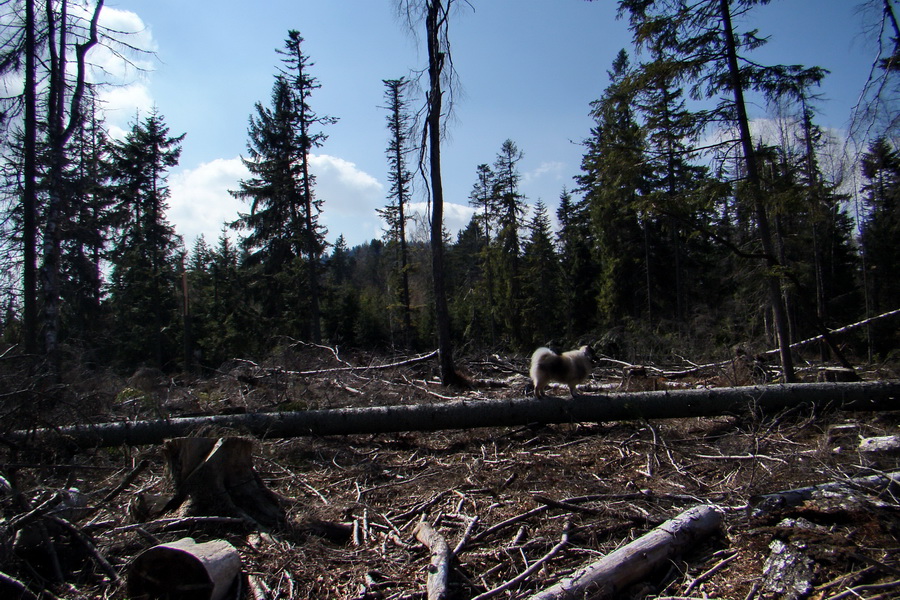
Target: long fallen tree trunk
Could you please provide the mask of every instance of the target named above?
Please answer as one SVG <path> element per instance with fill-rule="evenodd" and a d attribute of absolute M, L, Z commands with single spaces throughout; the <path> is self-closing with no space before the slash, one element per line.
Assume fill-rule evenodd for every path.
<path fill-rule="evenodd" d="M 309 435 L 336 435 L 426 431 L 519 425 L 673 418 L 747 414 L 751 411 L 772 412 L 804 406 L 859 411 L 900 410 L 900 381 L 788 384 L 743 387 L 581 395 L 577 398 L 556 397 L 469 401 L 465 400 L 440 403 L 269 413 L 259 413 L 78 425 L 50 429 L 22 430 L 9 433 L 2 439 L 11 444 L 31 444 L 57 441 L 80 447 L 158 444 L 168 438 L 187 436 L 201 428 L 223 428 L 262 438 L 285 438 Z"/>
<path fill-rule="evenodd" d="M 627 586 L 639 580 L 676 554 L 716 531 L 722 522 L 724 516 L 722 510 L 714 506 L 706 505 L 692 508 L 664 523 L 654 530 L 597 561 L 577 571 L 571 576 L 532 596 L 528 600 L 594 600 L 622 593 Z"/>

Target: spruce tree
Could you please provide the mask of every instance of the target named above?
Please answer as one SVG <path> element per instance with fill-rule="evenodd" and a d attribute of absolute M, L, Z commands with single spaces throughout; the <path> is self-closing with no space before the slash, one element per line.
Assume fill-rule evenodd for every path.
<path fill-rule="evenodd" d="M 876 314 L 900 307 L 900 278 L 897 274 L 897 267 L 900 263 L 900 153 L 883 138 L 879 138 L 870 144 L 868 151 L 862 157 L 861 168 L 864 181 L 862 189 L 867 210 L 863 225 L 861 238 L 871 290 L 870 297 Z"/>
<path fill-rule="evenodd" d="M 479 247 L 477 260 L 480 264 L 483 275 L 484 298 L 486 302 L 486 308 L 490 346 L 495 347 L 497 340 L 496 334 L 497 310 L 497 305 L 495 297 L 495 249 L 491 243 L 494 233 L 494 227 L 497 221 L 497 215 L 494 210 L 497 205 L 496 196 L 495 176 L 490 166 L 486 164 L 481 164 L 476 167 L 477 179 L 469 196 L 469 204 L 475 208 L 476 212 L 470 224 L 480 228 L 478 237 L 472 233 L 468 234 L 467 239 L 480 239 L 482 243 Z"/>
<path fill-rule="evenodd" d="M 250 202 L 250 213 L 241 213 L 232 226 L 246 233 L 240 243 L 250 255 L 250 266 L 256 265 L 269 283 L 259 291 L 265 317 L 275 322 L 293 323 L 299 330 L 295 334 L 307 336 L 315 342 L 321 342 L 320 265 L 325 245 L 325 230 L 318 220 L 323 202 L 315 197 L 315 178 L 310 169 L 311 152 L 326 140 L 325 134 L 313 131 L 316 126 L 334 123 L 335 118 L 317 115 L 308 104 L 312 92 L 320 86 L 309 73 L 310 61 L 301 49 L 303 39 L 297 31 L 291 30 L 282 51 L 284 68 L 275 78 L 269 108 L 257 103 L 248 128 L 248 158 L 242 160 L 253 177 L 241 181 L 239 189 L 231 192 L 235 197 Z"/>
<path fill-rule="evenodd" d="M 184 135 L 172 137 L 161 115 L 155 111 L 141 122 L 135 122 L 123 141 L 112 144 L 112 187 L 118 210 L 124 219 L 110 259 L 113 263 L 110 302 L 115 320 L 114 331 L 115 347 L 120 359 L 131 365 L 146 363 L 162 368 L 171 366 L 179 347 L 172 333 L 179 330 L 178 272 L 181 241 L 166 218 L 169 194 L 167 171 L 178 164 Z"/>
<path fill-rule="evenodd" d="M 269 284 L 258 290 L 266 317 L 274 322 L 293 323 L 299 330 L 295 334 L 307 336 L 315 342 L 321 341 L 320 264 L 325 245 L 325 230 L 318 220 L 323 202 L 315 197 L 315 178 L 310 169 L 311 151 L 323 143 L 327 136 L 314 130 L 317 126 L 335 123 L 335 118 L 317 115 L 309 106 L 309 97 L 320 85 L 309 73 L 310 61 L 301 49 L 303 39 L 297 31 L 290 30 L 282 51 L 284 68 L 275 78 L 268 108 L 257 102 L 248 129 L 248 158 L 242 160 L 253 177 L 241 181 L 239 189 L 231 192 L 235 197 L 250 202 L 250 213 L 241 213 L 231 227 L 246 233 L 240 243 L 249 254 L 250 266 L 256 265 Z"/>
<path fill-rule="evenodd" d="M 521 178 L 517 164 L 522 160 L 523 154 L 512 140 L 508 139 L 503 142 L 493 165 L 493 178 L 492 211 L 497 227 L 497 233 L 495 241 L 498 257 L 497 285 L 499 294 L 499 307 L 506 329 L 514 347 L 521 346 L 524 342 L 521 326 L 522 297 L 520 264 L 521 252 L 520 230 L 524 225 L 523 221 L 526 210 L 524 196 L 520 193 L 519 186 Z"/>
<path fill-rule="evenodd" d="M 95 99 L 91 97 L 84 126 L 78 129 L 73 137 L 70 152 L 73 157 L 72 164 L 66 175 L 71 202 L 67 203 L 66 218 L 61 233 L 61 288 L 63 330 L 67 337 L 78 337 L 83 343 L 101 332 L 101 301 L 103 297 L 103 264 L 117 215 L 113 209 L 114 200 L 109 193 L 110 161 L 109 141 L 97 113 Z"/>
<path fill-rule="evenodd" d="M 559 225 L 557 236 L 557 244 L 561 271 L 560 276 L 561 298 L 559 312 L 564 324 L 564 332 L 568 338 L 574 339 L 583 335 L 594 329 L 596 322 L 597 269 L 592 257 L 592 246 L 589 207 L 583 199 L 574 199 L 569 191 L 564 188 L 561 192 L 556 214 Z"/>
<path fill-rule="evenodd" d="M 321 146 L 327 138 L 325 134 L 313 130 L 318 126 L 334 124 L 337 119 L 329 116 L 319 115 L 312 110 L 309 100 L 314 90 L 322 87 L 308 71 L 313 64 L 300 48 L 304 40 L 296 30 L 290 30 L 283 50 L 279 50 L 285 66 L 283 73 L 290 83 L 296 117 L 296 130 L 299 153 L 294 157 L 297 162 L 303 221 L 302 238 L 309 287 L 310 333 L 312 340 L 317 343 L 321 341 L 319 273 L 321 258 L 326 246 L 325 237 L 326 231 L 319 221 L 323 201 L 316 198 L 314 190 L 315 178 L 311 172 L 310 160 L 313 149 Z"/>
<path fill-rule="evenodd" d="M 552 339 L 557 339 L 561 333 L 564 316 L 561 309 L 560 266 L 553 242 L 553 233 L 546 205 L 539 199 L 535 204 L 533 216 L 527 224 L 528 236 L 524 243 L 522 285 L 523 289 L 522 318 L 525 339 L 530 339 L 535 344 L 546 344 Z"/>
<path fill-rule="evenodd" d="M 702 237 L 699 242 L 693 232 L 709 229 L 713 210 L 702 189 L 708 184 L 707 168 L 696 163 L 697 153 L 692 147 L 698 137 L 699 118 L 686 109 L 682 90 L 676 87 L 673 76 L 662 61 L 658 61 L 654 66 L 636 74 L 632 82 L 638 94 L 638 107 L 643 119 L 646 141 L 648 192 L 641 200 L 640 209 L 644 216 L 645 228 L 653 229 L 652 250 L 653 262 L 646 267 L 654 274 L 652 294 L 659 318 L 670 319 L 677 323 L 687 323 L 687 306 L 716 300 L 707 295 L 712 291 L 696 285 L 704 280 L 697 266 L 707 267 L 703 257 L 712 250 Z"/>
<path fill-rule="evenodd" d="M 646 49 L 670 70 L 675 80 L 690 85 L 692 96 L 699 99 L 719 99 L 718 105 L 706 113 L 706 124 L 731 122 L 737 132 L 736 140 L 740 145 L 744 182 L 739 193 L 753 217 L 761 256 L 765 264 L 763 280 L 777 335 L 784 380 L 789 383 L 796 380 L 790 348 L 790 332 L 779 273 L 781 267 L 770 221 L 769 209 L 763 196 L 761 174 L 754 141 L 751 137 L 746 95 L 756 91 L 769 99 L 789 94 L 821 79 L 825 73 L 820 69 L 781 65 L 764 66 L 747 59 L 744 53 L 759 47 L 767 41 L 755 31 L 743 33 L 735 31 L 732 20 L 734 14 L 745 14 L 757 5 L 766 4 L 769 0 L 702 0 L 688 5 L 678 0 L 620 0 L 620 13 L 628 15 L 636 45 Z"/>
<path fill-rule="evenodd" d="M 576 178 L 590 210 L 594 260 L 599 267 L 596 306 L 599 324 L 607 328 L 619 324 L 625 318 L 636 318 L 646 313 L 646 270 L 644 238 L 640 216 L 640 198 L 647 186 L 643 134 L 634 114 L 635 93 L 628 83 L 630 63 L 627 53 L 621 49 L 614 61 L 609 76 L 611 82 L 601 99 L 592 103 L 592 115 L 596 124 L 585 144 L 586 151 L 582 161 L 581 174 Z"/>
<path fill-rule="evenodd" d="M 391 185 L 388 196 L 390 203 L 378 212 L 387 225 L 386 240 L 396 248 L 397 254 L 395 277 L 398 281 L 397 301 L 400 307 L 404 345 L 409 347 L 412 341 L 412 312 L 410 303 L 409 260 L 407 245 L 406 227 L 408 219 L 408 206 L 411 192 L 412 174 L 407 167 L 407 156 L 414 148 L 410 144 L 410 120 L 406 90 L 409 82 L 402 78 L 398 80 L 384 80 L 388 113 L 387 120 L 390 139 L 386 153 L 389 166 L 388 179 Z"/>

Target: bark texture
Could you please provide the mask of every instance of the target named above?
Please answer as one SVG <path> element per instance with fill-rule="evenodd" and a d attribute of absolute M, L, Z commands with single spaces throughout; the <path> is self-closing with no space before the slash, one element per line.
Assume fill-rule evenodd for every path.
<path fill-rule="evenodd" d="M 571 576 L 532 596 L 529 600 L 581 600 L 605 598 L 619 594 L 629 585 L 644 577 L 677 553 L 716 531 L 722 522 L 725 514 L 720 509 L 709 504 L 692 508 L 671 519 L 649 533 L 576 572 Z"/>
<path fill-rule="evenodd" d="M 337 435 L 423 431 L 581 422 L 601 422 L 622 420 L 680 418 L 774 412 L 803 406 L 857 411 L 900 410 L 900 381 L 874 382 L 787 384 L 740 387 L 581 395 L 576 398 L 555 397 L 443 402 L 439 403 L 272 413 L 258 413 L 95 424 L 12 432 L 6 436 L 6 442 L 25 445 L 57 441 L 80 447 L 157 444 L 168 438 L 186 436 L 204 427 L 228 428 L 261 438 L 285 438 L 309 435 Z"/>

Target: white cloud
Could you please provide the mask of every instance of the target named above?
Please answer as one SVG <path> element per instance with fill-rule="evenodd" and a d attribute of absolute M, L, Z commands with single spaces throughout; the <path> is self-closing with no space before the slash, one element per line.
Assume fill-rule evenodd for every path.
<path fill-rule="evenodd" d="M 168 218 L 179 234 L 183 236 L 187 250 L 191 249 L 196 238 L 202 234 L 210 245 L 215 245 L 225 223 L 236 219 L 240 210 L 248 210 L 243 202 L 231 196 L 227 190 L 238 189 L 238 182 L 243 178 L 249 177 L 249 173 L 239 157 L 230 159 L 218 159 L 172 175 L 169 180 L 170 194 Z"/>
<path fill-rule="evenodd" d="M 524 173 L 523 178 L 524 183 L 529 183 L 535 180 L 547 177 L 557 180 L 564 178 L 565 164 L 559 161 L 544 161 L 537 168 L 531 171 Z"/>
<path fill-rule="evenodd" d="M 443 216 L 444 228 L 451 233 L 451 239 L 455 240 L 457 233 L 468 225 L 476 211 L 475 207 L 449 202 L 444 202 L 443 209 Z M 413 219 L 412 236 L 419 241 L 430 241 L 430 227 L 424 219 L 429 208 L 425 202 L 416 202 L 410 204 L 409 208 L 414 215 Z"/>
<path fill-rule="evenodd" d="M 240 212 L 248 212 L 249 206 L 246 202 L 233 198 L 227 191 L 238 189 L 240 180 L 251 176 L 240 158 L 214 160 L 192 169 L 186 169 L 170 176 L 170 199 L 168 216 L 189 249 L 198 235 L 202 234 L 211 245 L 218 239 L 224 223 L 234 221 Z M 374 177 L 358 169 L 354 163 L 330 155 L 312 155 L 310 162 L 313 173 L 316 177 L 316 196 L 324 202 L 321 220 L 329 229 L 328 240 L 333 241 L 342 233 L 345 237 L 349 246 L 353 246 L 381 236 L 381 225 L 375 210 L 384 204 L 383 185 Z"/>
<path fill-rule="evenodd" d="M 117 87 L 108 87 L 102 90 L 98 95 L 106 117 L 106 123 L 113 138 L 120 139 L 124 136 L 125 131 L 130 129 L 130 124 L 137 115 L 145 116 L 149 114 L 153 107 L 154 101 L 147 87 L 142 83 L 135 83 L 130 85 Z"/>
<path fill-rule="evenodd" d="M 384 185 L 373 176 L 359 169 L 356 164 L 341 158 L 324 154 L 310 156 L 310 165 L 313 173 L 316 177 L 316 197 L 324 202 L 321 221 L 328 229 L 328 239 L 333 242 L 340 235 L 344 235 L 347 244 L 351 247 L 382 236 L 382 225 L 375 211 L 386 204 Z"/>

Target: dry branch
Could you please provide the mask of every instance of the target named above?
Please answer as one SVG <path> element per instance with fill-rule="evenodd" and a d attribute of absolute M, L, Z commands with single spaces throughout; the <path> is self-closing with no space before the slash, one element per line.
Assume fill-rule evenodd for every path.
<path fill-rule="evenodd" d="M 866 319 L 862 321 L 856 322 L 840 328 L 828 331 L 829 335 L 842 334 L 882 319 L 900 315 L 900 308 L 898 308 Z M 796 349 L 814 342 L 822 341 L 825 337 L 824 335 L 819 335 L 814 337 L 796 342 L 790 345 L 790 349 Z M 771 355 L 777 354 L 779 350 L 768 350 L 762 354 Z"/>
<path fill-rule="evenodd" d="M 426 587 L 428 600 L 444 600 L 447 596 L 447 583 L 449 578 L 450 564 L 453 555 L 445 539 L 427 523 L 422 521 L 417 526 L 414 532 L 415 538 L 428 548 L 430 552 L 430 564 L 428 570 Z"/>
<path fill-rule="evenodd" d="M 543 567 L 543 565 L 561 551 L 569 543 L 569 532 L 570 526 L 567 522 L 560 540 L 550 551 L 539 559 L 533 562 L 528 568 L 512 579 L 497 587 L 476 596 L 471 600 L 486 600 L 503 592 L 513 587 L 526 579 Z"/>
<path fill-rule="evenodd" d="M 265 375 L 315 376 L 346 372 L 352 372 L 378 370 L 383 370 L 407 366 L 423 362 L 438 356 L 440 351 L 436 350 L 428 353 L 423 354 L 404 360 L 392 363 L 380 365 L 348 366 L 305 371 L 294 371 L 277 368 L 269 368 L 265 369 L 247 360 L 240 359 L 240 362 L 248 363 L 264 371 Z"/>
<path fill-rule="evenodd" d="M 532 596 L 529 600 L 555 600 L 598 599 L 620 593 L 629 584 L 643 577 L 670 557 L 717 530 L 723 519 L 723 512 L 717 506 L 705 505 L 689 509 L 638 539 L 580 570 L 571 576 Z"/>

